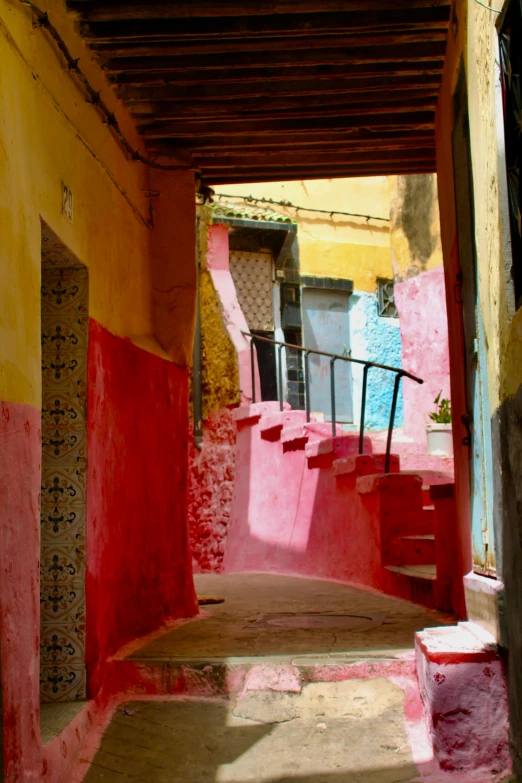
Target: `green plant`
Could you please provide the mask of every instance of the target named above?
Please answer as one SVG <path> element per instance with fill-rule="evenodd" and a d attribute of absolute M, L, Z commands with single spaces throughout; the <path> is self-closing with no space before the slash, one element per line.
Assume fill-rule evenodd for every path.
<path fill-rule="evenodd" d="M 439 424 L 452 424 L 451 400 L 445 398 L 441 399 L 442 389 L 435 399 L 433 404 L 437 405 L 437 410 L 429 414 L 431 420 Z"/>

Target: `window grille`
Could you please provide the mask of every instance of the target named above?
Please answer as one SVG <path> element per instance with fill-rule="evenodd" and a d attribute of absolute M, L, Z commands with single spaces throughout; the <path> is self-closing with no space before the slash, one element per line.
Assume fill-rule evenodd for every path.
<path fill-rule="evenodd" d="M 398 312 L 394 298 L 394 282 L 390 280 L 378 280 L 378 310 L 379 316 L 388 317 L 398 317 Z"/>

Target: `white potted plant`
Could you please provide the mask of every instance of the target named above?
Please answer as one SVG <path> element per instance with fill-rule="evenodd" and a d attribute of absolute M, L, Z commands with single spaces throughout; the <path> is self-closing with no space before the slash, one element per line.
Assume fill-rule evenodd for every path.
<path fill-rule="evenodd" d="M 442 398 L 442 389 L 433 402 L 437 407 L 435 411 L 429 414 L 432 423 L 427 425 L 427 432 L 428 452 L 430 455 L 443 456 L 453 456 L 452 420 L 451 403 L 450 399 Z"/>

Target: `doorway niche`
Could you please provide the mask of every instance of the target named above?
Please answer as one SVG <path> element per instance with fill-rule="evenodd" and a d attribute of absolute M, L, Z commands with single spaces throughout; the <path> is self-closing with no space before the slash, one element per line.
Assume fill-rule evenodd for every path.
<path fill-rule="evenodd" d="M 86 611 L 85 602 L 86 524 L 86 424 L 88 315 L 88 270 L 46 225 L 42 222 L 41 317 L 42 397 L 41 523 L 40 644 L 40 699 L 43 704 L 62 702 L 80 702 L 86 698 L 85 644 Z"/>

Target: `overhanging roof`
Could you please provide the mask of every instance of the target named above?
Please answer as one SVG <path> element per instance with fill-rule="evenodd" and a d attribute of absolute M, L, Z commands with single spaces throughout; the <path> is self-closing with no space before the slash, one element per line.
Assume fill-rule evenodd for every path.
<path fill-rule="evenodd" d="M 67 0 L 68 9 L 78 17 L 80 30 L 135 120 L 151 155 L 195 165 L 207 185 L 240 182 L 430 172 L 435 170 L 434 122 L 452 0 L 149 0 Z"/>

